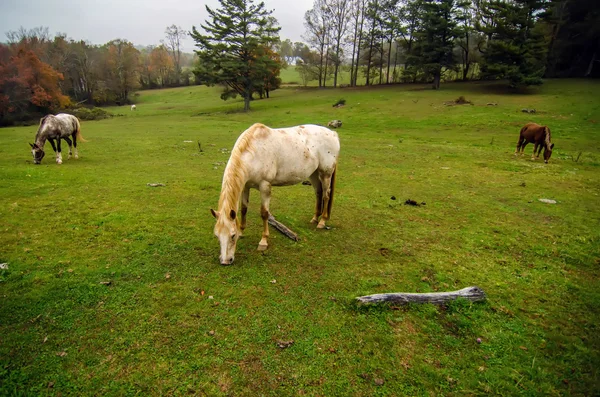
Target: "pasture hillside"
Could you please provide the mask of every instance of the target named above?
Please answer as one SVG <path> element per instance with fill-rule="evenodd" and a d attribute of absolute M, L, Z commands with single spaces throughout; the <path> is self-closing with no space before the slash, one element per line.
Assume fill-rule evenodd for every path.
<path fill-rule="evenodd" d="M 33 165 L 28 144 L 35 136 L 36 126 L 0 129 L 0 264 L 0 373 L 0 395 L 222 395 L 245 396 L 590 395 L 600 391 L 600 142 L 600 81 L 555 80 L 528 92 L 514 93 L 492 84 L 443 84 L 440 92 L 413 85 L 330 90 L 288 88 L 274 91 L 271 99 L 253 101 L 251 113 L 241 113 L 241 101 L 222 102 L 216 88 L 192 87 L 141 92 L 135 99 L 137 110 L 110 108 L 113 118 L 82 123 L 80 158 L 55 165 L 50 145 L 42 165 Z M 309 223 L 315 202 L 311 186 L 273 188 L 272 214 L 302 237 L 295 243 L 272 229 L 269 250 L 256 252 L 261 231 L 258 193 L 251 192 L 247 234 L 239 243 L 234 266 L 220 267 L 210 208 L 217 206 L 224 166 L 238 134 L 257 121 L 274 127 L 313 123 L 324 124 L 335 118 L 344 122 L 338 131 L 342 147 L 330 230 L 318 231 Z M 385 292 L 426 292 L 455 290 L 471 285 L 482 287 L 489 299 L 479 303 L 455 302 L 442 308 L 430 305 L 361 307 L 353 303 L 356 296 Z M 532 144 L 521 158 L 513 155 L 521 126 L 530 121 L 549 125 L 556 146 L 549 164 L 530 160 Z M 471 104 L 453 105 L 463 95 Z M 340 99 L 346 99 L 345 107 L 331 107 Z M 556 205 L 539 202 L 541 198 L 556 200 Z M 403 205 L 408 198 L 424 205 Z"/>

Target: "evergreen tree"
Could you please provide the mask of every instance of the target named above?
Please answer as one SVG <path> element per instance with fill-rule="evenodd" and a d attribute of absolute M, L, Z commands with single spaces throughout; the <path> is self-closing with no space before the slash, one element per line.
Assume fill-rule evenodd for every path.
<path fill-rule="evenodd" d="M 514 87 L 520 85 L 541 85 L 545 69 L 546 53 L 546 46 L 541 26 L 536 24 L 537 16 L 544 4 L 542 0 L 516 0 L 509 2 L 501 0 L 490 0 L 487 6 L 489 14 L 493 14 L 495 23 L 481 30 L 489 37 L 483 55 L 483 61 L 481 67 L 483 78 L 500 79 L 504 78 L 508 79 L 510 86 Z"/>
<path fill-rule="evenodd" d="M 542 17 L 549 31 L 548 59 L 546 75 L 552 77 L 600 77 L 600 0 L 551 0 L 546 12 Z"/>
<path fill-rule="evenodd" d="M 199 63 L 194 73 L 201 83 L 208 86 L 219 84 L 225 85 L 226 89 L 221 98 L 226 99 L 240 95 L 244 98 L 244 110 L 249 111 L 252 93 L 263 84 L 265 76 L 265 69 L 269 69 L 269 65 L 273 66 L 273 58 L 265 55 L 264 47 L 270 48 L 279 41 L 277 22 L 271 15 L 272 11 L 267 11 L 263 1 L 255 5 L 253 0 L 219 0 L 220 8 L 214 10 L 206 6 L 209 17 L 201 27 L 206 34 L 199 33 L 194 25 L 190 34 L 196 43 Z"/>
<path fill-rule="evenodd" d="M 456 61 L 453 53 L 454 41 L 458 34 L 457 25 L 455 18 L 456 9 L 454 0 L 422 0 L 421 8 L 422 14 L 421 27 L 416 33 L 413 55 L 409 57 L 411 64 L 414 65 L 415 72 L 422 72 L 427 79 L 433 79 L 433 89 L 439 89 L 441 76 L 444 69 L 456 68 Z"/>

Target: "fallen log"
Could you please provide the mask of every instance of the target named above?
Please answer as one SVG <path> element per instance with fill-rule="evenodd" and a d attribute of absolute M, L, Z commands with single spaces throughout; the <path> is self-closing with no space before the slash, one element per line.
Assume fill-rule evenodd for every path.
<path fill-rule="evenodd" d="M 294 241 L 299 241 L 299 239 L 298 235 L 283 224 L 275 219 L 272 214 L 269 214 L 268 223 L 274 227 L 283 234 Z"/>
<path fill-rule="evenodd" d="M 421 303 L 444 304 L 450 301 L 455 300 L 460 297 L 474 302 L 486 299 L 485 298 L 485 294 L 483 290 L 476 286 L 472 286 L 460 290 L 448 292 L 422 293 L 388 293 L 369 295 L 355 298 L 360 303 L 379 303 L 386 302 L 402 304 L 415 303 Z"/>

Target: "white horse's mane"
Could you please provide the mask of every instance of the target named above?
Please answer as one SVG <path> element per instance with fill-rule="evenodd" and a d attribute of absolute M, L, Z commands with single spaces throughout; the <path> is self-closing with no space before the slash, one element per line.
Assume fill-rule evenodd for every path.
<path fill-rule="evenodd" d="M 242 154 L 253 151 L 253 142 L 256 132 L 265 129 L 269 129 L 264 124 L 256 123 L 242 133 L 236 142 L 231 152 L 230 158 L 225 169 L 223 177 L 221 193 L 218 206 L 218 211 L 222 213 L 225 210 L 227 214 L 232 210 L 237 211 L 239 206 L 239 202 L 246 178 L 247 171 L 246 166 L 242 160 Z"/>

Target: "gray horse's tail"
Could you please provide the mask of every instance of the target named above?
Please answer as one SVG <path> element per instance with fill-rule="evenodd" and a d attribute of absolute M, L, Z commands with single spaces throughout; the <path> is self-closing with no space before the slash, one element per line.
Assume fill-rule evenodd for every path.
<path fill-rule="evenodd" d="M 84 139 L 81 134 L 81 129 L 79 120 L 77 117 L 73 117 L 75 118 L 76 130 L 76 136 L 78 141 L 82 142 L 86 142 L 88 141 Z"/>

